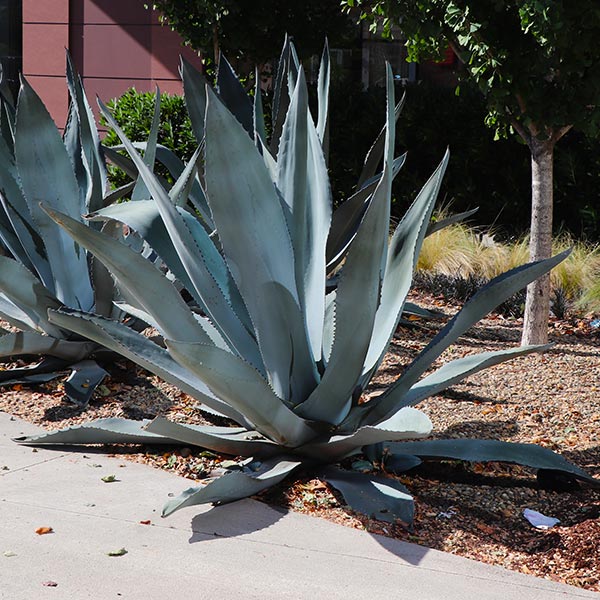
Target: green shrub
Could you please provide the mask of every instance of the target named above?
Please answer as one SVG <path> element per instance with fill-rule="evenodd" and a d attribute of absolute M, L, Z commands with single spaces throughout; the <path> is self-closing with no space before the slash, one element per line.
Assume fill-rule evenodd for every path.
<path fill-rule="evenodd" d="M 192 156 L 196 147 L 196 142 L 191 127 L 183 96 L 161 93 L 161 117 L 158 138 L 158 142 L 174 152 L 177 156 L 186 162 Z M 130 140 L 134 142 L 144 142 L 148 139 L 152 123 L 156 94 L 152 92 L 139 92 L 132 88 L 120 97 L 112 100 L 107 103 L 120 127 L 124 130 Z M 111 164 L 108 170 L 110 183 L 113 187 L 117 188 L 129 182 L 130 178 L 120 169 Z M 109 146 L 120 145 L 119 137 L 112 130 L 108 130 L 102 144 Z M 162 165 L 156 165 L 156 173 L 172 182 L 172 177 Z M 106 120 L 102 117 L 101 122 L 106 127 Z"/>

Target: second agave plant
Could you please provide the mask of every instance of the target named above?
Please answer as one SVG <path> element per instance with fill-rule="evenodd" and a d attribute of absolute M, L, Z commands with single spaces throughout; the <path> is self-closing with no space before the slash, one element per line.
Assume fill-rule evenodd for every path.
<path fill-rule="evenodd" d="M 230 455 L 250 457 L 244 464 L 204 487 L 190 489 L 166 504 L 163 515 L 192 504 L 234 501 L 275 485 L 300 467 L 315 468 L 357 508 L 385 520 L 412 521 L 413 507 L 410 492 L 395 479 L 371 474 L 348 472 L 331 465 L 350 455 L 377 450 L 382 442 L 412 465 L 421 457 L 445 455 L 468 459 L 507 460 L 590 480 L 588 475 L 551 451 L 534 446 L 465 440 L 443 449 L 438 442 L 404 441 L 428 436 L 432 426 L 428 417 L 413 405 L 483 368 L 544 347 L 523 347 L 474 355 L 447 363 L 426 375 L 439 355 L 467 329 L 505 299 L 564 259 L 563 255 L 512 270 L 484 287 L 440 332 L 384 393 L 363 402 L 363 393 L 378 368 L 400 320 L 418 256 L 448 160 L 447 153 L 389 239 L 391 188 L 394 171 L 395 104 L 393 74 L 387 68 L 387 111 L 382 171 L 374 178 L 355 231 L 344 248 L 337 285 L 327 286 L 327 247 L 331 237 L 332 207 L 323 142 L 325 127 L 312 121 L 303 71 L 292 59 L 288 64 L 289 103 L 277 145 L 266 146 L 259 132 L 244 127 L 210 87 L 203 91 L 206 107 L 203 128 L 202 184 L 211 224 L 177 201 L 195 175 L 200 156 L 198 151 L 171 191 L 167 192 L 105 109 L 105 117 L 119 135 L 148 191 L 148 199 L 98 212 L 94 218 L 121 220 L 143 233 L 171 272 L 171 278 L 128 247 L 46 206 L 47 212 L 111 271 L 129 304 L 126 310 L 155 327 L 165 338 L 166 349 L 116 322 L 77 310 L 51 311 L 50 320 L 121 353 L 158 374 L 183 383 L 210 410 L 236 421 L 236 427 L 191 426 L 158 418 L 151 422 L 103 421 L 19 441 L 26 443 L 156 442 L 194 444 Z M 190 309 L 171 282 L 173 276 L 181 281 L 201 309 Z"/>

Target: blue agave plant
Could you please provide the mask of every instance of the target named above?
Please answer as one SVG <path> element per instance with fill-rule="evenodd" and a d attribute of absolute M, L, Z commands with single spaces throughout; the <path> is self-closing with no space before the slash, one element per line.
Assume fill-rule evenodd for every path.
<path fill-rule="evenodd" d="M 360 201 L 340 208 L 353 218 L 342 227 L 332 210 L 325 153 L 327 124 L 327 57 L 322 60 L 319 116 L 316 125 L 309 110 L 306 82 L 292 47 L 287 43 L 276 93 L 273 140 L 267 142 L 261 122 L 260 93 L 252 106 L 226 63 L 221 64 L 218 94 L 183 66 L 188 107 L 201 145 L 172 188 L 167 191 L 103 105 L 102 112 L 121 139 L 148 198 L 96 211 L 92 219 L 124 222 L 137 231 L 163 260 L 168 274 L 125 245 L 45 203 L 46 212 L 111 271 L 128 303 L 120 306 L 157 329 L 165 339 L 166 349 L 114 320 L 82 310 L 51 309 L 48 321 L 123 354 L 202 400 L 207 409 L 236 421 L 237 427 L 194 426 L 157 419 L 145 423 L 111 419 L 19 441 L 24 443 L 173 442 L 198 445 L 223 453 L 250 457 L 243 466 L 202 487 L 189 489 L 165 505 L 163 515 L 192 504 L 234 501 L 275 485 L 301 466 L 315 468 L 359 508 L 387 520 L 412 521 L 413 505 L 409 491 L 396 480 L 371 474 L 346 472 L 331 465 L 344 458 L 388 444 L 388 452 L 405 458 L 390 463 L 414 464 L 423 457 L 444 455 L 467 459 L 508 460 L 543 469 L 561 470 L 585 480 L 591 477 L 555 453 L 535 446 L 476 440 L 450 442 L 404 441 L 428 436 L 432 428 L 428 416 L 413 407 L 427 397 L 490 365 L 545 348 L 534 346 L 478 354 L 450 362 L 426 375 L 439 355 L 467 329 L 505 299 L 560 262 L 566 254 L 511 270 L 480 290 L 383 393 L 364 402 L 363 393 L 380 364 L 401 317 L 419 253 L 449 157 L 445 156 L 389 239 L 391 183 L 400 162 L 393 156 L 396 115 L 393 76 L 387 67 L 387 111 L 383 137 L 375 145 L 383 150 L 383 172 L 367 174 L 359 187 Z M 185 286 L 198 308 L 185 304 L 171 279 L 175 278 Z M 336 286 L 327 286 L 328 267 L 334 261 L 340 266 Z"/>

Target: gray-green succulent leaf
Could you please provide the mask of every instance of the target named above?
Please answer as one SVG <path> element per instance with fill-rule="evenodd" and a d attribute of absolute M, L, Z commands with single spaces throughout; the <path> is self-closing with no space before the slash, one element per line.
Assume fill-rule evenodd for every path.
<path fill-rule="evenodd" d="M 213 503 L 222 504 L 231 502 L 252 496 L 279 483 L 293 471 L 300 466 L 301 462 L 291 457 L 279 456 L 262 461 L 257 471 L 246 467 L 243 471 L 231 471 L 203 487 L 190 488 L 186 490 L 179 496 L 167 502 L 163 508 L 162 516 L 165 517 L 184 507 L 201 504 Z"/>
<path fill-rule="evenodd" d="M 149 421 L 137 421 L 118 418 L 105 418 L 40 435 L 18 437 L 13 440 L 24 445 L 50 445 L 98 443 L 115 444 L 127 443 L 136 444 L 176 444 L 177 442 L 159 435 L 154 435 L 145 431 L 144 427 Z"/>
<path fill-rule="evenodd" d="M 333 467 L 326 467 L 319 472 L 320 476 L 340 492 L 350 507 L 355 510 L 382 521 L 393 523 L 399 521 L 409 527 L 413 524 L 414 513 L 414 501 L 407 488 L 398 481 L 392 478 L 348 471 Z"/>
<path fill-rule="evenodd" d="M 535 444 L 519 443 L 485 439 L 446 439 L 393 443 L 386 446 L 390 453 L 408 454 L 416 456 L 422 459 L 451 459 L 475 462 L 502 462 L 513 463 L 543 470 L 559 471 L 596 486 L 600 486 L 600 482 L 556 452 Z"/>

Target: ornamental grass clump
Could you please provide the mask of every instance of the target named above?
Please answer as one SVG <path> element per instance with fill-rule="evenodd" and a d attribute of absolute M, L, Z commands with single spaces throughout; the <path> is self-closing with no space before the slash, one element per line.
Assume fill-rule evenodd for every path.
<path fill-rule="evenodd" d="M 383 169 L 358 186 L 363 202 L 341 234 L 334 226 L 326 159 L 328 57 L 321 64 L 319 112 L 316 124 L 309 110 L 305 76 L 289 43 L 282 58 L 275 105 L 274 139 L 267 140 L 261 126 L 258 93 L 253 108 L 238 81 L 222 75 L 218 94 L 208 86 L 196 86 L 193 95 L 186 80 L 186 100 L 202 144 L 171 190 L 167 191 L 103 106 L 104 116 L 118 134 L 149 194 L 148 199 L 98 211 L 93 219 L 120 220 L 138 231 L 163 259 L 170 277 L 127 246 L 46 205 L 47 213 L 110 270 L 129 303 L 127 311 L 156 328 L 164 338 L 166 348 L 112 320 L 80 310 L 51 310 L 50 320 L 121 353 L 165 378 L 179 379 L 209 410 L 234 420 L 237 427 L 193 426 L 158 418 L 148 423 L 111 419 L 20 441 L 33 444 L 48 443 L 146 442 L 191 444 L 249 459 L 204 487 L 190 488 L 166 504 L 163 515 L 192 504 L 229 502 L 247 497 L 276 484 L 301 467 L 314 469 L 342 493 L 349 505 L 382 519 L 412 522 L 413 497 L 398 480 L 371 473 L 351 472 L 332 466 L 343 458 L 364 452 L 386 458 L 387 469 L 400 471 L 428 456 L 456 456 L 468 460 L 507 460 L 590 479 L 584 472 L 551 451 L 534 446 L 475 440 L 454 440 L 450 443 L 404 441 L 427 437 L 433 427 L 428 417 L 414 406 L 427 397 L 488 366 L 546 348 L 537 346 L 488 352 L 451 361 L 425 376 L 444 349 L 501 301 L 560 262 L 565 255 L 514 269 L 486 285 L 441 331 L 386 391 L 366 401 L 362 395 L 378 368 L 400 320 L 420 250 L 449 157 L 445 156 L 389 239 L 391 184 L 398 162 L 394 160 L 395 106 L 393 74 L 387 66 L 387 109 L 382 141 Z M 206 203 L 203 211 L 190 210 L 179 200 L 192 181 L 200 187 Z M 195 305 L 185 304 L 171 279 L 182 281 Z M 332 260 L 340 265 L 335 285 L 327 286 L 327 274 Z"/>

